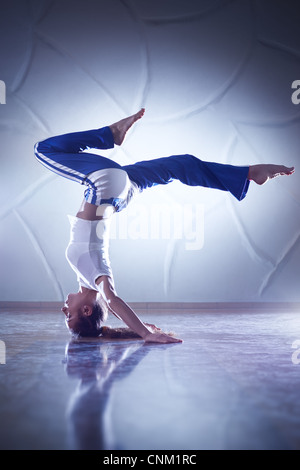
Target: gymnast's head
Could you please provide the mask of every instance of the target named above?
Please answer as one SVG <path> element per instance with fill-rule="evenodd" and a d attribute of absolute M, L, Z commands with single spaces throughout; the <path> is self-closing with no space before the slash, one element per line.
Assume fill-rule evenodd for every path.
<path fill-rule="evenodd" d="M 84 337 L 98 337 L 101 333 L 101 324 L 105 321 L 107 314 L 105 307 L 100 295 L 89 295 L 88 289 L 72 294 L 68 294 L 67 298 L 64 305 L 61 310 L 65 315 L 65 320 L 67 328 L 73 336 Z"/>

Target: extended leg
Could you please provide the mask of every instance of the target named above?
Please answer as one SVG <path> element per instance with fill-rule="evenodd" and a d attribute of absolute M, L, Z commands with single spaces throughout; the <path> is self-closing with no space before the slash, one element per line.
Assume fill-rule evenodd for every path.
<path fill-rule="evenodd" d="M 281 165 L 264 164 L 251 166 L 237 166 L 203 161 L 191 155 L 177 155 L 146 161 L 138 162 L 132 165 L 122 167 L 128 174 L 130 179 L 136 183 L 142 190 L 148 187 L 159 184 L 167 184 L 174 180 L 178 180 L 185 184 L 192 186 L 201 186 L 230 192 L 235 197 L 241 201 L 246 195 L 251 180 L 260 185 L 264 184 L 268 180 L 280 175 L 291 175 L 295 171 L 293 167 L 289 168 Z"/>
<path fill-rule="evenodd" d="M 178 180 L 185 184 L 192 186 L 200 186 L 217 189 L 230 192 L 239 200 L 243 199 L 247 192 L 249 184 L 248 175 L 249 171 L 249 167 L 235 166 L 203 161 L 191 155 L 178 155 L 140 162 L 122 167 L 128 174 L 130 179 L 133 181 L 142 189 L 159 184 L 166 184 L 174 180 Z"/>

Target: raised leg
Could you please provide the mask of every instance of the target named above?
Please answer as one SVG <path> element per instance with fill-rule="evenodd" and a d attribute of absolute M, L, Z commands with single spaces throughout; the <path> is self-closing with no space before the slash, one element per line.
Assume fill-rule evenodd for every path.
<path fill-rule="evenodd" d="M 125 138 L 127 132 L 132 126 L 135 122 L 142 118 L 145 112 L 145 111 L 144 107 L 142 109 L 133 115 L 123 119 L 109 126 L 113 135 L 114 141 L 115 144 L 119 146 L 122 144 Z"/>
<path fill-rule="evenodd" d="M 161 184 L 167 184 L 174 180 L 178 180 L 187 185 L 194 186 L 199 186 L 221 190 L 228 191 L 239 200 L 243 199 L 247 192 L 249 184 L 248 176 L 249 166 L 242 167 L 203 161 L 192 155 L 187 154 L 185 155 L 176 155 L 140 162 L 122 167 L 128 174 L 130 179 L 137 184 L 139 188 L 143 190 L 154 185 Z"/>

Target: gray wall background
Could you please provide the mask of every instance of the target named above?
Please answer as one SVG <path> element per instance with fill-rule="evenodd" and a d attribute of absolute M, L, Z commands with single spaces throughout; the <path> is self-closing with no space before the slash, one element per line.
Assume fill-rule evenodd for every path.
<path fill-rule="evenodd" d="M 300 78 L 300 52 L 299 15 L 294 1 L 262 0 L 185 0 L 181 1 L 157 0 L 10 0 L 1 2 L 0 29 L 0 79 L 6 83 L 6 105 L 2 94 L 0 112 L 1 205 L 0 210 L 0 300 L 47 301 L 63 300 L 66 294 L 77 289 L 76 278 L 63 257 L 69 234 L 67 214 L 75 214 L 82 200 L 83 188 L 44 169 L 33 157 L 33 143 L 52 135 L 98 127 L 112 123 L 145 106 L 146 115 L 131 132 L 123 146 L 103 154 L 123 164 L 171 154 L 191 153 L 203 159 L 241 165 L 268 162 L 299 166 L 300 106 L 292 102 L 292 83 Z M 241 204 L 223 192 L 187 187 L 175 183 L 145 191 L 123 212 L 113 218 L 111 256 L 118 293 L 129 301 L 192 301 L 196 302 L 249 301 L 300 301 L 299 277 L 300 255 L 300 197 L 299 178 L 297 174 L 272 181 L 262 187 L 251 185 L 247 198 Z"/>

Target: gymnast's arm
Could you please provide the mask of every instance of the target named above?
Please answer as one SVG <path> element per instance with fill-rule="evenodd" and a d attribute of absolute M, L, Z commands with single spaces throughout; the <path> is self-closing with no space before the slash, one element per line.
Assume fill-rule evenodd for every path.
<path fill-rule="evenodd" d="M 101 276 L 95 281 L 106 303 L 109 310 L 117 317 L 125 322 L 125 324 L 147 342 L 162 343 L 168 343 L 181 342 L 181 340 L 157 330 L 152 332 L 138 317 L 135 313 L 116 293 L 111 279 L 107 276 Z"/>

